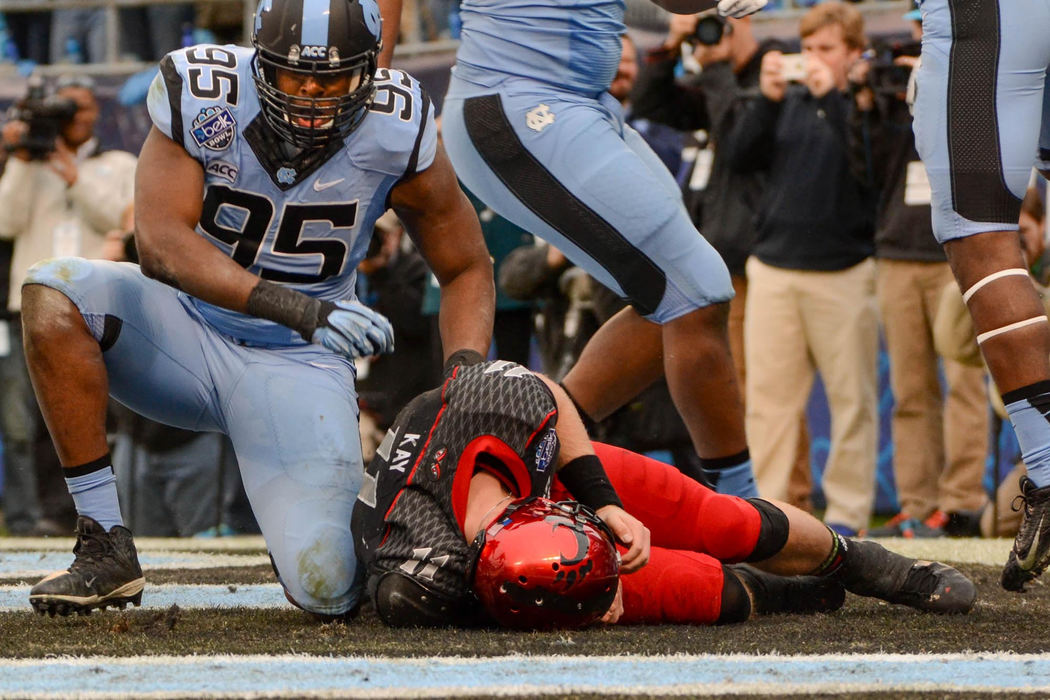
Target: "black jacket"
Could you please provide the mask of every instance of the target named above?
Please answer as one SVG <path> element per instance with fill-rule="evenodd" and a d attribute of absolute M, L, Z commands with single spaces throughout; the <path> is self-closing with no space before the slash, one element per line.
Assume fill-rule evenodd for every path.
<path fill-rule="evenodd" d="M 871 189 L 853 174 L 849 157 L 848 120 L 852 102 L 848 94 L 834 91 L 817 100 L 802 86 L 790 86 L 784 101 L 777 103 L 760 96 L 750 100 L 722 148 L 732 168 L 743 173 L 765 172 L 768 176 L 756 217 L 757 239 L 753 252 L 763 263 L 780 268 L 823 271 L 835 271 L 850 268 L 873 254 L 874 198 Z"/>
<path fill-rule="evenodd" d="M 946 256 L 933 235 L 930 203 L 908 204 L 905 199 L 909 167 L 914 170 L 923 168 L 915 146 L 911 115 L 906 102 L 891 96 L 876 101 L 876 108 L 867 113 L 854 110 L 851 119 L 852 158 L 854 171 L 860 177 L 867 178 L 878 192 L 875 238 L 875 255 L 880 258 L 924 262 L 945 262 Z"/>

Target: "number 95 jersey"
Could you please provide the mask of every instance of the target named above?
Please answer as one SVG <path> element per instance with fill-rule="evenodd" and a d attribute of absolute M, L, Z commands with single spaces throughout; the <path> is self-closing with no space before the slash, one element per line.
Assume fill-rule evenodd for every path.
<path fill-rule="evenodd" d="M 375 220 L 386 211 L 388 194 L 398 181 L 430 166 L 436 154 L 437 134 L 430 100 L 417 81 L 403 71 L 380 69 L 375 73 L 376 94 L 361 124 L 344 140 L 312 152 L 300 152 L 274 134 L 261 114 L 252 71 L 254 49 L 234 46 L 199 45 L 171 52 L 160 62 L 160 71 L 150 88 L 146 104 L 155 127 L 183 148 L 204 170 L 203 206 L 197 232 L 243 267 L 262 278 L 287 285 L 312 296 L 330 300 L 355 298 L 356 266 L 365 255 Z M 286 345 L 306 342 L 297 333 L 280 325 L 214 306 L 190 297 L 199 312 L 221 332 L 255 345 Z"/>

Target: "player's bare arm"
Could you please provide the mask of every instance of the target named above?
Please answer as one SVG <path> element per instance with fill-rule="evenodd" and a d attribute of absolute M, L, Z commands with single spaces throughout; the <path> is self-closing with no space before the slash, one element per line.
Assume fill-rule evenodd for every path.
<path fill-rule="evenodd" d="M 491 258 L 485 246 L 477 216 L 459 186 L 443 147 L 439 143 L 433 163 L 426 169 L 404 180 L 391 191 L 390 202 L 437 278 L 441 288 L 440 330 L 445 359 L 458 350 L 470 349 L 485 356 L 490 345 L 493 324 L 495 295 Z"/>
<path fill-rule="evenodd" d="M 556 429 L 560 445 L 557 469 L 565 484 L 573 491 L 565 479 L 564 467 L 575 462 L 600 471 L 603 478 L 604 472 L 577 411 L 568 395 L 559 385 L 543 375 L 537 374 L 553 393 L 558 409 L 558 421 Z M 617 504 L 607 504 L 596 508 L 595 512 L 610 528 L 621 543 L 629 549 L 621 555 L 621 570 L 625 573 L 630 573 L 639 569 L 648 562 L 650 551 L 650 532 L 643 524 Z"/>
<path fill-rule="evenodd" d="M 202 210 L 204 176 L 202 166 L 181 147 L 154 127 L 148 135 L 141 152 L 136 173 L 135 218 L 135 238 L 143 273 L 204 301 L 244 313 L 249 294 L 259 281 L 258 277 L 248 272 L 194 231 Z"/>
<path fill-rule="evenodd" d="M 377 0 L 383 22 L 382 33 L 382 49 L 379 54 L 377 62 L 379 68 L 390 68 L 395 46 L 399 35 L 402 0 Z"/>

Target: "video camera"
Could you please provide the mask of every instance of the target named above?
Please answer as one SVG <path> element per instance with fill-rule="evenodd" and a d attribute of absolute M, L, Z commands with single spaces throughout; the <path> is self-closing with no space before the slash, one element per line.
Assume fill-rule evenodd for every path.
<path fill-rule="evenodd" d="M 25 121 L 29 128 L 19 142 L 5 145 L 6 150 L 26 149 L 31 160 L 45 160 L 55 149 L 55 142 L 64 127 L 72 121 L 78 109 L 76 101 L 48 93 L 42 81 L 38 78 L 30 80 L 26 95 L 9 109 L 7 116 L 9 120 Z"/>

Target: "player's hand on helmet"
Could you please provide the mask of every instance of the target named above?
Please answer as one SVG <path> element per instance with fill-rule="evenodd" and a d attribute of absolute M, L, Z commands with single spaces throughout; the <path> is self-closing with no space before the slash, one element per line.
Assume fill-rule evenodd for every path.
<path fill-rule="evenodd" d="M 768 0 L 719 0 L 717 5 L 718 13 L 722 16 L 726 17 L 740 18 L 754 13 L 760 10 L 767 5 Z"/>
<path fill-rule="evenodd" d="M 607 624 L 615 624 L 620 618 L 624 611 L 622 596 L 622 580 L 618 580 L 617 592 L 611 605 L 608 611 L 600 618 L 600 622 Z"/>
<path fill-rule="evenodd" d="M 650 555 L 650 533 L 648 528 L 637 519 L 618 506 L 614 505 L 606 505 L 596 511 L 597 516 L 608 525 L 619 543 L 628 550 L 621 553 L 620 573 L 631 573 L 638 570 L 647 563 Z"/>
<path fill-rule="evenodd" d="M 392 352 L 394 348 L 394 336 L 392 327 L 388 319 L 381 314 L 359 302 L 350 300 L 342 300 L 335 302 L 324 302 L 319 324 L 311 338 L 311 342 L 318 344 L 351 359 Z"/>

